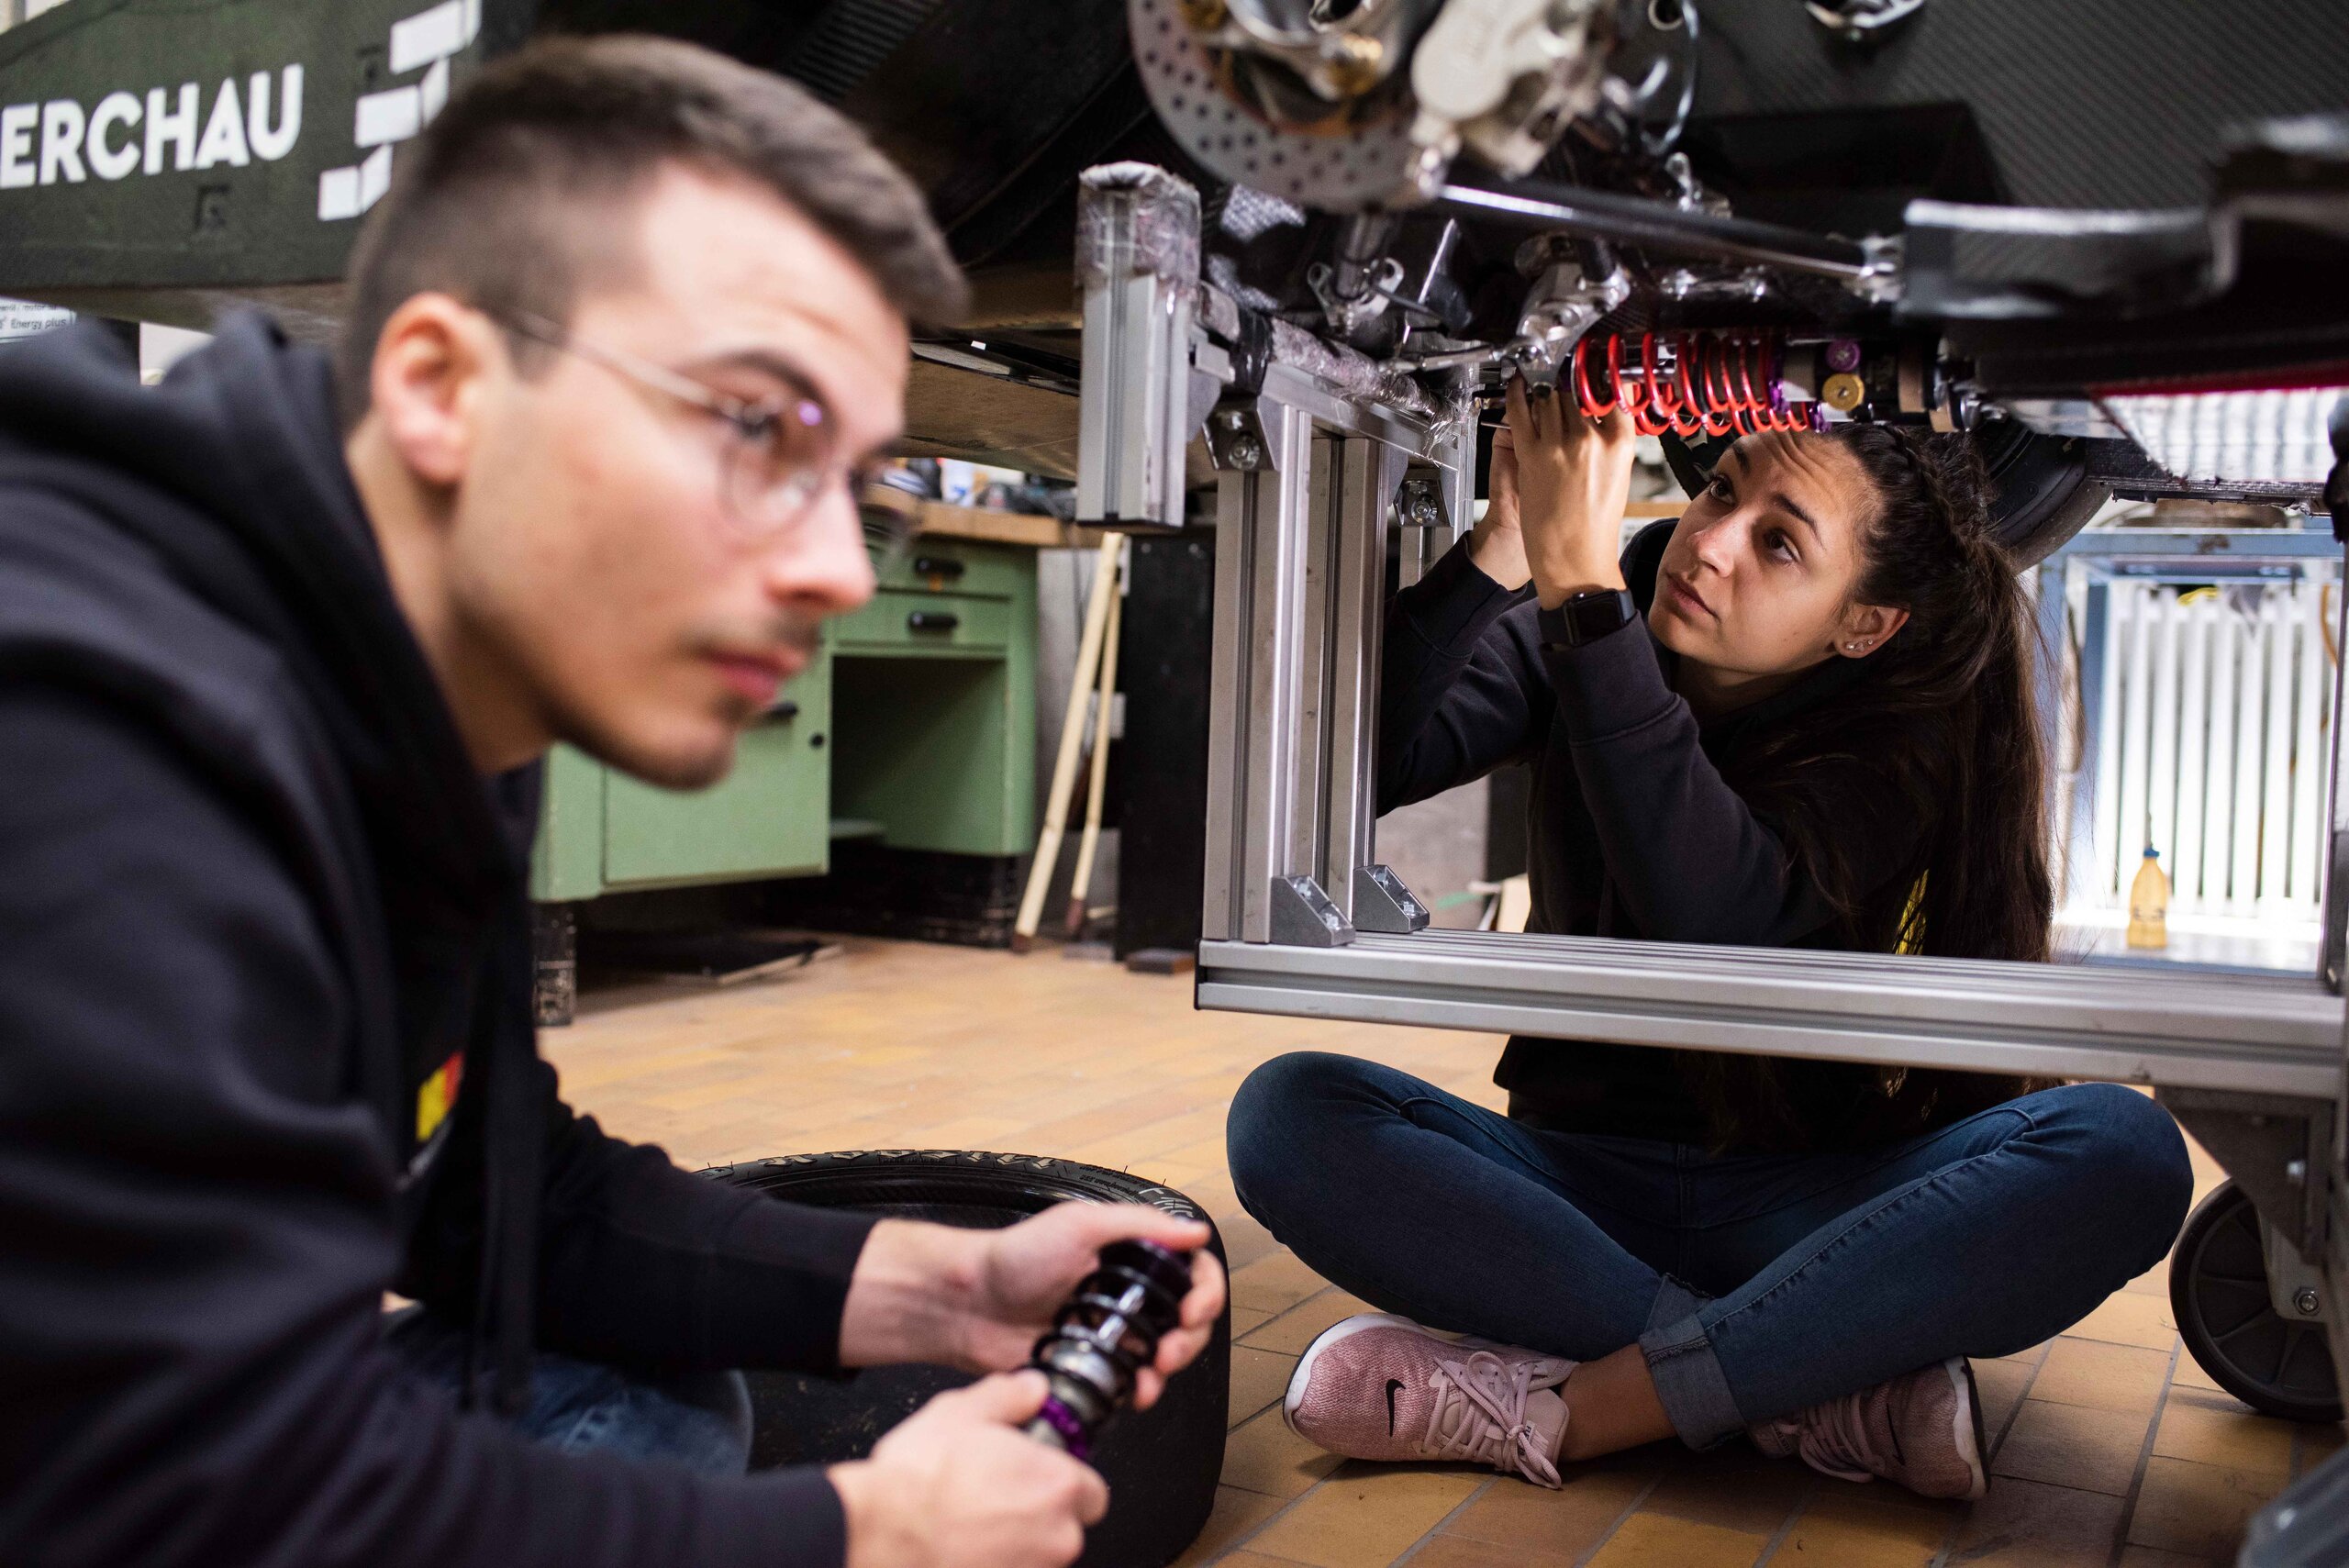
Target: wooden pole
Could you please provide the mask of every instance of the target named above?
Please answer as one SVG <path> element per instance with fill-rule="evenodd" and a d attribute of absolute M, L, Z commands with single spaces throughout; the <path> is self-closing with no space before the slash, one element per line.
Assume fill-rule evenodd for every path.
<path fill-rule="evenodd" d="M 1012 951 L 1026 952 L 1039 928 L 1048 887 L 1064 836 L 1070 795 L 1074 782 L 1085 728 L 1086 699 L 1097 675 L 1109 606 L 1115 598 L 1117 562 L 1122 549 L 1122 536 L 1112 534 L 1103 539 L 1080 639 L 1043 825 L 1013 931 Z"/>
<path fill-rule="evenodd" d="M 1072 882 L 1066 921 L 1067 936 L 1073 940 L 1082 937 L 1100 829 L 1116 684 L 1123 595 L 1113 588 L 1106 623 L 1095 714 L 1088 791 L 1078 855 Z M 1117 563 L 1108 569 L 1115 577 L 1122 573 L 1124 551 L 1120 548 Z"/>

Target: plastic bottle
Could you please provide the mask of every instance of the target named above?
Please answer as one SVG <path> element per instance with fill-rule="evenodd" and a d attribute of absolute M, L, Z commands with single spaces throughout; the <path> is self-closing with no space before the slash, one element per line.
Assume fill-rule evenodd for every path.
<path fill-rule="evenodd" d="M 2156 850 L 2148 842 L 2130 891 L 2130 915 L 2126 934 L 2127 947 L 2139 950 L 2159 950 L 2166 948 L 2165 917 L 2170 889 L 2169 879 L 2160 866 Z"/>

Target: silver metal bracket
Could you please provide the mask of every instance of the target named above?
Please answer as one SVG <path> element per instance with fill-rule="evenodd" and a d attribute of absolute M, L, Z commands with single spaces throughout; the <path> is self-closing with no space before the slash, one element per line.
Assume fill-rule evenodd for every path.
<path fill-rule="evenodd" d="M 2205 1088 L 2172 1087 L 2157 1089 L 2157 1098 L 2188 1131 L 2207 1149 L 2251 1199 L 2264 1222 L 2311 1262 L 2322 1260 L 2327 1221 L 2327 1173 L 2335 1110 L 2332 1101 Z"/>
<path fill-rule="evenodd" d="M 1406 935 L 1422 930 L 1430 924 L 1431 913 L 1392 869 L 1381 863 L 1359 865 L 1354 873 L 1353 919 L 1357 930 Z"/>
<path fill-rule="evenodd" d="M 1279 466 L 1266 431 L 1264 413 L 1254 397 L 1236 396 L 1225 399 L 1209 414 L 1205 429 L 1213 464 L 1219 471 L 1256 472 Z"/>
<path fill-rule="evenodd" d="M 1272 942 L 1279 945 L 1320 948 L 1341 947 L 1355 940 L 1354 926 L 1311 876 L 1291 875 L 1273 878 L 1269 892 Z"/>

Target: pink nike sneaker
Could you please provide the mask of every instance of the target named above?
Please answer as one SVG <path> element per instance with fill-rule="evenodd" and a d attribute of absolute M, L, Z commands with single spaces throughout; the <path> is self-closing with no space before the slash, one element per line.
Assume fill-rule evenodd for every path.
<path fill-rule="evenodd" d="M 1578 1362 L 1475 1340 L 1452 1340 L 1398 1316 L 1366 1314 L 1349 1318 L 1325 1330 L 1307 1347 L 1287 1387 L 1282 1411 L 1290 1429 L 1328 1451 L 1364 1460 L 1400 1462 L 1466 1461 L 1485 1464 L 1555 1489 L 1561 1483 L 1554 1459 L 1565 1428 L 1567 1408 L 1557 1390 Z"/>
<path fill-rule="evenodd" d="M 1979 1401 L 1970 1366 L 1964 1358 L 1954 1358 L 1857 1393 L 1824 1402 L 1748 1429 L 1757 1447 L 1773 1457 L 1799 1456 L 1811 1469 L 1856 1483 L 1880 1476 L 1928 1498 L 1979 1499 L 1986 1490 L 1985 1441 Z"/>

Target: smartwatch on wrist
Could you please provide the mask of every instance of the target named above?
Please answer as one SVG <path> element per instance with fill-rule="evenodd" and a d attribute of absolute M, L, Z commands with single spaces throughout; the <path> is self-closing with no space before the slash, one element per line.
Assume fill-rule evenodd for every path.
<path fill-rule="evenodd" d="M 1566 646 L 1582 646 L 1613 632 L 1636 617 L 1637 610 L 1632 595 L 1627 589 L 1592 591 L 1572 595 L 1562 602 L 1555 614 Z"/>

